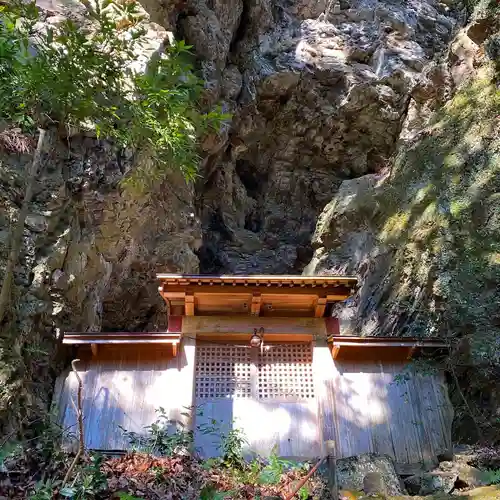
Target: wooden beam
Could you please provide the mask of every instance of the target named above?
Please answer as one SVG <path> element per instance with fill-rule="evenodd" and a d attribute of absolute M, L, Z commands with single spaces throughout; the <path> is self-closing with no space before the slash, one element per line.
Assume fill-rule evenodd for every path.
<path fill-rule="evenodd" d="M 166 344 L 172 344 L 176 342 L 176 341 L 170 339 L 152 338 L 141 339 L 136 337 L 136 338 L 107 339 L 92 339 L 91 345 L 102 344 Z M 63 341 L 63 344 L 76 344 L 74 345 L 83 344 L 89 344 L 89 342 L 84 340 L 75 340 L 69 341 Z"/>
<path fill-rule="evenodd" d="M 189 294 L 194 295 L 210 294 L 211 295 L 226 295 L 243 294 L 247 295 L 260 294 L 267 296 L 272 295 L 297 295 L 326 298 L 332 301 L 344 300 L 350 297 L 350 291 L 347 287 L 341 286 L 334 288 L 336 293 L 332 293 L 333 290 L 321 287 L 293 287 L 272 285 L 268 286 L 264 285 L 260 286 L 231 285 L 216 285 L 199 287 L 192 285 L 179 286 L 177 285 L 164 284 L 160 295 L 167 299 L 182 298 Z"/>
<path fill-rule="evenodd" d="M 63 344 L 74 344 L 78 345 L 87 344 L 96 347 L 91 350 L 97 349 L 97 344 L 116 344 L 167 343 L 179 342 L 181 336 L 180 332 L 121 332 L 87 332 L 77 333 L 65 333 L 63 340 Z"/>
<path fill-rule="evenodd" d="M 215 333 L 199 333 L 195 335 L 197 340 L 221 343 L 234 342 L 240 342 L 249 346 L 252 333 L 237 333 L 233 334 Z M 264 333 L 265 345 L 276 343 L 282 344 L 287 342 L 294 343 L 302 343 L 300 342 L 308 343 L 312 341 L 315 336 L 311 334 L 289 333 Z"/>
<path fill-rule="evenodd" d="M 184 299 L 176 299 L 168 300 L 170 299 L 165 299 L 167 303 L 169 306 L 168 310 L 168 314 L 172 316 L 183 316 L 184 314 Z"/>
<path fill-rule="evenodd" d="M 181 315 L 169 315 L 168 318 L 167 333 L 173 333 L 173 334 L 182 332 L 183 316 Z"/>
<path fill-rule="evenodd" d="M 340 328 L 339 319 L 335 317 L 328 317 L 324 319 L 325 325 L 326 330 L 328 335 L 331 336 L 339 335 L 340 333 Z"/>
<path fill-rule="evenodd" d="M 324 316 L 325 311 L 327 302 L 327 298 L 318 298 L 315 305 L 315 317 L 320 318 Z"/>
<path fill-rule="evenodd" d="M 262 298 L 260 293 L 255 293 L 252 295 L 251 314 L 254 316 L 259 316 L 260 314 L 261 306 L 262 302 Z"/>
<path fill-rule="evenodd" d="M 186 293 L 185 298 L 185 315 L 188 316 L 194 316 L 195 314 L 195 298 L 193 293 Z"/>
<path fill-rule="evenodd" d="M 402 341 L 386 342 L 388 341 L 380 342 L 364 342 L 344 341 L 334 340 L 333 344 L 334 346 L 359 347 L 365 348 L 368 347 L 410 347 L 408 348 L 417 347 L 446 347 L 446 344 L 431 343 L 427 344 L 423 342 L 422 343 L 411 341 Z"/>
<path fill-rule="evenodd" d="M 340 350 L 340 346 L 336 345 L 333 345 L 332 348 L 332 356 L 334 360 L 337 358 Z"/>
<path fill-rule="evenodd" d="M 408 349 L 408 353 L 407 358 L 409 361 L 413 356 L 417 348 L 415 345 Z"/>
<path fill-rule="evenodd" d="M 253 334 L 254 329 L 264 328 L 265 332 L 265 339 L 267 339 L 269 334 L 301 334 L 326 337 L 326 333 L 324 327 L 324 320 L 312 317 L 308 318 L 295 318 L 257 317 L 248 315 L 220 317 L 222 316 L 198 316 L 184 318 L 182 327 L 183 335 L 196 336 L 204 334 L 216 334 L 233 335 L 238 334 L 249 335 Z"/>
<path fill-rule="evenodd" d="M 427 338 L 415 337 L 398 337 L 366 336 L 364 337 L 348 335 L 344 336 L 334 333 L 336 318 L 325 318 L 325 322 L 331 323 L 331 328 L 327 324 L 327 331 L 331 336 L 330 340 L 334 342 L 352 342 L 357 344 L 355 345 L 361 345 L 371 343 L 385 342 L 390 343 L 399 343 L 403 342 L 410 343 L 413 345 L 427 347 L 447 347 L 448 345 L 442 338 L 432 337 Z"/>

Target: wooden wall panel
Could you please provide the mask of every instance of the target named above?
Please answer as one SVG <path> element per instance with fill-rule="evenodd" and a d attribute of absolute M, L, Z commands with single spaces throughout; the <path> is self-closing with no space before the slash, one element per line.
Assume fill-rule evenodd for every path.
<path fill-rule="evenodd" d="M 408 380 L 395 381 L 395 377 L 402 372 L 404 365 L 384 362 L 358 363 L 336 360 L 332 381 L 338 443 L 337 450 L 340 458 L 368 452 L 391 455 L 398 464 L 414 464 L 434 462 L 438 453 L 448 450 L 451 445 L 451 428 L 453 417 L 453 410 L 449 400 L 445 383 L 441 375 L 424 376 L 413 374 Z"/>
<path fill-rule="evenodd" d="M 135 355 L 123 348 L 108 349 L 99 351 L 98 356 L 79 364 L 78 370 L 83 382 L 83 400 L 84 429 L 86 446 L 93 449 L 112 450 L 119 450 L 128 448 L 128 442 L 119 426 L 134 432 L 144 432 L 144 427 L 152 423 L 157 417 L 156 410 L 160 407 L 165 408 L 170 419 L 181 425 L 190 425 L 189 418 L 183 415 L 192 404 L 192 391 L 194 371 L 194 341 L 187 339 L 183 344 L 178 357 L 173 358 L 170 351 L 134 345 Z M 76 431 L 76 417 L 71 398 L 76 402 L 77 382 L 74 373 L 70 371 L 61 376 L 58 383 L 61 392 L 54 395 L 54 403 L 58 405 L 63 427 Z"/>
<path fill-rule="evenodd" d="M 399 464 L 415 464 L 435 461 L 435 455 L 451 447 L 451 427 L 453 412 L 443 377 L 415 375 L 396 384 L 395 377 L 403 370 L 403 365 L 392 362 L 333 361 L 327 344 L 318 339 L 313 348 L 314 399 L 299 402 L 265 401 L 254 398 L 229 400 L 224 402 L 196 401 L 207 406 L 206 415 L 196 417 L 196 424 L 209 423 L 212 417 L 229 425 L 236 418 L 235 425 L 244 428 L 253 451 L 267 455 L 276 443 L 280 454 L 297 458 L 316 457 L 324 453 L 328 441 L 334 441 L 337 456 L 343 457 L 369 452 L 388 454 Z M 84 382 L 84 415 L 87 446 L 97 449 L 124 449 L 128 445 L 117 425 L 138 432 L 155 419 L 155 408 L 162 406 L 168 410 L 170 417 L 181 425 L 192 427 L 192 422 L 186 415 L 194 400 L 196 339 L 184 337 L 178 357 L 174 358 L 165 350 L 133 346 L 132 350 L 107 348 L 99 349 L 97 357 L 80 363 L 79 372 Z M 70 396 L 76 400 L 77 385 L 74 373 L 66 372 L 57 380 L 53 404 L 58 405 L 64 427 L 76 432 L 76 419 Z M 209 454 L 216 453 L 217 443 L 207 443 L 213 436 L 202 437 L 197 432 L 196 440 Z M 299 329 L 307 326 L 299 323 Z"/>
<path fill-rule="evenodd" d="M 205 433 L 204 430 L 215 424 L 215 428 L 225 433 L 234 428 L 243 430 L 247 443 L 245 450 L 247 457 L 256 454 L 263 456 L 268 456 L 274 448 L 279 456 L 296 459 L 302 459 L 320 456 L 319 429 L 317 423 L 317 409 L 315 400 L 307 402 L 264 402 L 253 399 L 227 399 L 219 398 L 214 400 L 198 399 L 196 403 L 197 409 L 195 437 L 195 446 L 203 457 L 214 457 L 220 455 L 220 440 L 216 433 Z"/>

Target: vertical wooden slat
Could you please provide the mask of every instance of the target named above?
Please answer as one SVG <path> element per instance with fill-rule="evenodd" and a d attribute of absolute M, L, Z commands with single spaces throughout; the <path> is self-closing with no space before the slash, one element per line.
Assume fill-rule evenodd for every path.
<path fill-rule="evenodd" d="M 353 441 L 352 431 L 353 421 L 350 404 L 348 398 L 350 390 L 348 381 L 346 377 L 349 373 L 346 363 L 336 361 L 335 364 L 338 370 L 339 375 L 335 384 L 335 403 L 338 431 L 338 445 L 339 457 L 347 457 L 353 455 L 351 445 Z"/>
<path fill-rule="evenodd" d="M 368 406 L 371 410 L 370 418 L 371 424 L 371 430 L 372 448 L 375 453 L 380 454 L 394 455 L 394 448 L 391 436 L 389 423 L 391 418 L 388 402 L 388 386 L 392 379 L 392 375 L 384 372 L 384 365 L 380 362 L 373 363 L 373 384 L 368 399 Z"/>
<path fill-rule="evenodd" d="M 85 376 L 81 378 L 83 379 L 84 403 L 83 408 L 85 440 L 87 448 L 93 448 L 100 445 L 99 437 L 103 434 L 100 431 L 101 417 L 105 403 L 105 395 L 104 390 L 100 384 L 101 378 L 100 373 L 102 369 L 101 361 L 87 362 L 85 368 Z"/>
<path fill-rule="evenodd" d="M 150 375 L 148 363 L 148 359 L 143 358 L 142 354 L 139 350 L 137 362 L 139 369 L 135 376 L 137 392 L 135 399 L 135 403 L 136 407 L 135 411 L 136 419 L 132 428 L 126 430 L 144 434 L 144 427 L 149 425 L 154 422 L 156 415 L 154 406 L 149 403 L 147 397 L 148 385 L 150 381 Z M 125 446 L 129 446 L 126 436 L 124 434 L 123 441 Z"/>
<path fill-rule="evenodd" d="M 429 433 L 429 448 L 434 457 L 439 453 L 441 453 L 446 446 L 445 443 L 446 439 L 443 430 L 443 423 L 441 419 L 441 413 L 438 406 L 439 402 L 435 395 L 434 388 L 438 381 L 438 377 L 432 376 L 424 376 L 420 375 L 420 382 L 421 392 L 423 396 L 424 404 L 422 411 L 423 418 L 426 419 L 428 427 L 433 431 Z"/>
<path fill-rule="evenodd" d="M 405 382 L 408 398 L 408 408 L 411 421 L 411 427 L 412 445 L 409 446 L 408 451 L 408 463 L 418 463 L 423 461 L 425 453 L 426 443 L 424 428 L 425 413 L 423 414 L 420 406 L 419 387 L 416 382 L 417 376 L 413 376 Z"/>
<path fill-rule="evenodd" d="M 422 446 L 420 460 L 424 463 L 429 463 L 435 460 L 435 451 L 432 445 L 433 436 L 432 435 L 435 431 L 429 419 L 428 413 L 429 403 L 425 387 L 425 378 L 418 374 L 415 374 L 410 381 L 412 386 L 412 399 L 413 403 L 416 407 L 416 412 L 419 419 L 419 427 Z"/>
<path fill-rule="evenodd" d="M 408 449 L 411 445 L 411 441 L 409 433 L 409 417 L 407 413 L 408 397 L 406 386 L 403 382 L 393 380 L 390 385 L 390 391 L 391 399 L 390 403 L 393 410 L 393 417 L 391 421 L 391 428 L 396 455 L 395 458 L 397 462 L 404 463 L 408 463 Z M 399 366 L 392 364 L 390 369 L 394 376 L 401 371 Z M 389 363 L 387 367 L 389 370 Z"/>
<path fill-rule="evenodd" d="M 350 383 L 349 395 L 348 396 L 351 410 L 353 442 L 351 444 L 351 448 L 355 454 L 362 453 L 362 450 L 371 451 L 370 409 L 368 405 L 367 395 L 371 388 L 372 382 L 370 374 L 367 370 L 366 364 L 358 365 L 350 363 L 349 366 L 350 373 L 348 379 Z"/>
<path fill-rule="evenodd" d="M 454 417 L 454 410 L 450 400 L 447 386 L 444 377 L 444 375 L 441 371 L 436 378 L 436 382 L 434 386 L 435 390 L 441 417 L 444 439 L 444 446 L 443 450 L 448 451 L 452 449 L 452 438 L 451 436 L 452 424 Z"/>
<path fill-rule="evenodd" d="M 177 378 L 178 382 L 178 387 L 176 388 L 179 398 L 175 398 L 181 413 L 187 412 L 187 408 L 192 407 L 194 403 L 195 373 L 196 341 L 194 338 L 184 337 L 181 343 L 181 348 L 177 357 L 178 359 L 179 373 Z M 180 415 L 180 419 L 184 424 L 186 429 L 193 429 L 194 415 Z"/>
<path fill-rule="evenodd" d="M 329 448 L 328 443 L 333 443 L 335 449 L 338 455 L 338 447 L 336 431 L 336 426 L 334 378 L 337 373 L 330 349 L 325 340 L 317 339 L 313 345 L 313 370 L 315 385 L 315 392 L 317 404 L 319 439 L 319 444 L 322 454 L 325 454 Z"/>

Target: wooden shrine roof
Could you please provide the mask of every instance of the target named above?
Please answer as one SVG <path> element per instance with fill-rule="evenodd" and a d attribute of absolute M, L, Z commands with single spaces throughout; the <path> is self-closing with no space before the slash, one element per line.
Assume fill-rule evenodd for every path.
<path fill-rule="evenodd" d="M 157 278 L 163 283 L 183 285 L 212 285 L 216 284 L 268 286 L 276 285 L 279 286 L 298 286 L 302 287 L 307 286 L 313 287 L 320 286 L 332 286 L 339 285 L 356 286 L 358 279 L 352 276 L 313 276 L 291 275 L 222 275 L 218 276 L 208 275 L 189 275 L 167 274 L 158 273 Z"/>
<path fill-rule="evenodd" d="M 160 283 L 159 292 L 169 306 L 172 314 L 191 316 L 200 315 L 205 316 L 244 315 L 294 317 L 324 317 L 328 304 L 349 298 L 357 289 L 357 278 L 346 276 L 295 276 L 281 275 L 224 276 L 157 274 Z"/>

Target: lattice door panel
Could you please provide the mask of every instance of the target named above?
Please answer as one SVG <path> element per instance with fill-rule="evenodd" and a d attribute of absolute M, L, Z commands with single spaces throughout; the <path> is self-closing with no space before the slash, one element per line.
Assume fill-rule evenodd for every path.
<path fill-rule="evenodd" d="M 196 397 L 201 399 L 224 398 L 251 398 L 251 347 L 226 345 L 197 345 L 196 354 L 196 378 L 195 385 Z"/>
<path fill-rule="evenodd" d="M 258 399 L 263 400 L 279 399 L 292 400 L 305 400 L 314 398 L 314 384 L 312 364 L 312 349 L 311 344 L 282 344 L 280 345 L 266 345 L 258 357 Z"/>

